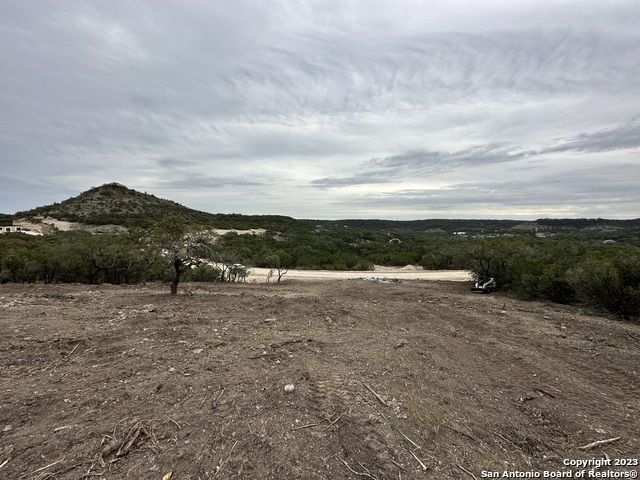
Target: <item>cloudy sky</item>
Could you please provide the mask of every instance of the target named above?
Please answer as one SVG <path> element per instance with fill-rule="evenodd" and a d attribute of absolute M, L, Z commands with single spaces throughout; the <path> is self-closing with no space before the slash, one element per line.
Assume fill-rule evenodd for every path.
<path fill-rule="evenodd" d="M 281 214 L 301 218 L 374 218 L 397 219 L 446 218 L 640 217 L 640 2 L 636 0 L 368 0 L 45 0 L 41 1 L 6 0 L 0 1 L 0 212 L 12 213 L 72 197 L 94 186 L 115 182 L 212 213 Z"/>

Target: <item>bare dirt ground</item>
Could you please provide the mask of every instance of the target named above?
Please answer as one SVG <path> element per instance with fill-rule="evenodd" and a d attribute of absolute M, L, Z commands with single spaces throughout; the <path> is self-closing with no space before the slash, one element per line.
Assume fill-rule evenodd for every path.
<path fill-rule="evenodd" d="M 286 278 L 283 284 L 183 284 L 179 296 L 170 297 L 168 286 L 0 285 L 0 478 L 13 480 L 122 479 L 469 479 L 489 478 L 487 472 L 524 472 L 544 478 L 544 472 L 577 472 L 585 469 L 563 465 L 564 460 L 640 457 L 640 325 L 593 316 L 575 308 L 516 300 L 504 294 L 476 295 L 469 292 L 469 282 L 411 281 L 389 284 L 362 280 L 302 281 Z M 595 474 L 638 470 L 638 466 L 588 466 Z M 600 440 L 612 440 L 589 449 L 579 448 Z M 296 388 L 288 394 L 283 388 L 291 383 Z"/>
<path fill-rule="evenodd" d="M 53 218 L 46 218 L 40 223 L 34 223 L 24 220 L 16 222 L 16 224 L 42 233 L 42 225 L 54 228 L 61 231 L 68 231 L 75 230 L 86 231 L 92 233 L 123 233 L 129 231 L 126 227 L 119 225 L 96 225 L 60 220 Z M 213 229 L 212 231 L 219 235 L 224 235 L 228 233 L 235 233 L 239 235 L 263 235 L 267 230 L 259 229 L 238 230 L 240 229 Z"/>

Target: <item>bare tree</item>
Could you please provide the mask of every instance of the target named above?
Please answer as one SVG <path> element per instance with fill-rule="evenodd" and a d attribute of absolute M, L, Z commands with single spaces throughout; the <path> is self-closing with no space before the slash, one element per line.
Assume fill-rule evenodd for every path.
<path fill-rule="evenodd" d="M 246 282 L 246 279 L 250 273 L 246 266 L 241 264 L 235 263 L 228 268 L 228 276 L 229 282 L 235 282 L 242 283 Z"/>
<path fill-rule="evenodd" d="M 291 255 L 288 254 L 284 251 L 280 250 L 278 253 L 271 255 L 266 258 L 266 263 L 271 269 L 275 269 L 277 273 L 277 283 L 281 282 L 282 278 L 288 271 L 290 267 L 294 264 L 294 260 Z"/>

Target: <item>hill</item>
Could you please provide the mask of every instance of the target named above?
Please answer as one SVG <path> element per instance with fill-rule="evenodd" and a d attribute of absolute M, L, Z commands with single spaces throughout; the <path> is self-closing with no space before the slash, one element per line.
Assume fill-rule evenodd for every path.
<path fill-rule="evenodd" d="M 86 191 L 64 201 L 1 217 L 18 219 L 23 218 L 51 217 L 60 220 L 97 225 L 114 225 L 147 227 L 168 216 L 176 215 L 190 222 L 226 229 L 244 229 L 259 228 L 282 232 L 308 231 L 313 228 L 346 228 L 392 233 L 442 233 L 465 232 L 470 234 L 509 233 L 520 234 L 529 232 L 612 231 L 640 228 L 640 219 L 616 220 L 597 218 L 565 219 L 539 219 L 534 221 L 483 219 L 427 219 L 403 221 L 372 219 L 318 220 L 309 219 L 299 220 L 286 216 L 268 215 L 215 214 L 189 208 L 174 201 L 160 198 L 154 195 L 140 192 L 118 183 L 109 183 Z"/>
<path fill-rule="evenodd" d="M 60 220 L 97 225 L 114 225 L 147 227 L 168 216 L 178 216 L 190 222 L 222 228 L 238 229 L 261 228 L 275 230 L 282 230 L 294 228 L 308 228 L 306 224 L 287 216 L 265 215 L 214 214 L 189 208 L 170 200 L 159 198 L 154 195 L 136 191 L 118 183 L 111 183 L 95 187 L 65 201 L 16 213 L 13 218 L 23 218 L 50 217 Z"/>
<path fill-rule="evenodd" d="M 597 218 L 553 219 L 547 218 L 529 221 L 502 219 L 428 219 L 405 221 L 399 221 L 372 219 L 350 219 L 330 221 L 324 220 L 310 221 L 323 228 L 340 227 L 347 227 L 373 231 L 419 233 L 451 233 L 456 232 L 479 233 L 518 233 L 539 231 L 541 232 L 596 231 L 613 231 L 640 228 L 640 218 L 627 220 L 616 220 Z"/>

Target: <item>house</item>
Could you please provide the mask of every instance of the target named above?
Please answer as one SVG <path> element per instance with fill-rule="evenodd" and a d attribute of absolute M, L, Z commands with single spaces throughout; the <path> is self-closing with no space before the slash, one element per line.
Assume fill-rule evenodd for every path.
<path fill-rule="evenodd" d="M 39 236 L 43 234 L 40 232 L 34 231 L 29 228 L 25 228 L 24 226 L 14 225 L 13 220 L 9 219 L 0 219 L 0 233 L 4 234 L 9 233 L 21 233 L 29 235 L 37 235 Z"/>
<path fill-rule="evenodd" d="M 21 227 L 17 226 L 13 224 L 13 220 L 9 219 L 0 219 L 0 233 L 11 233 L 20 232 L 22 231 Z"/>

